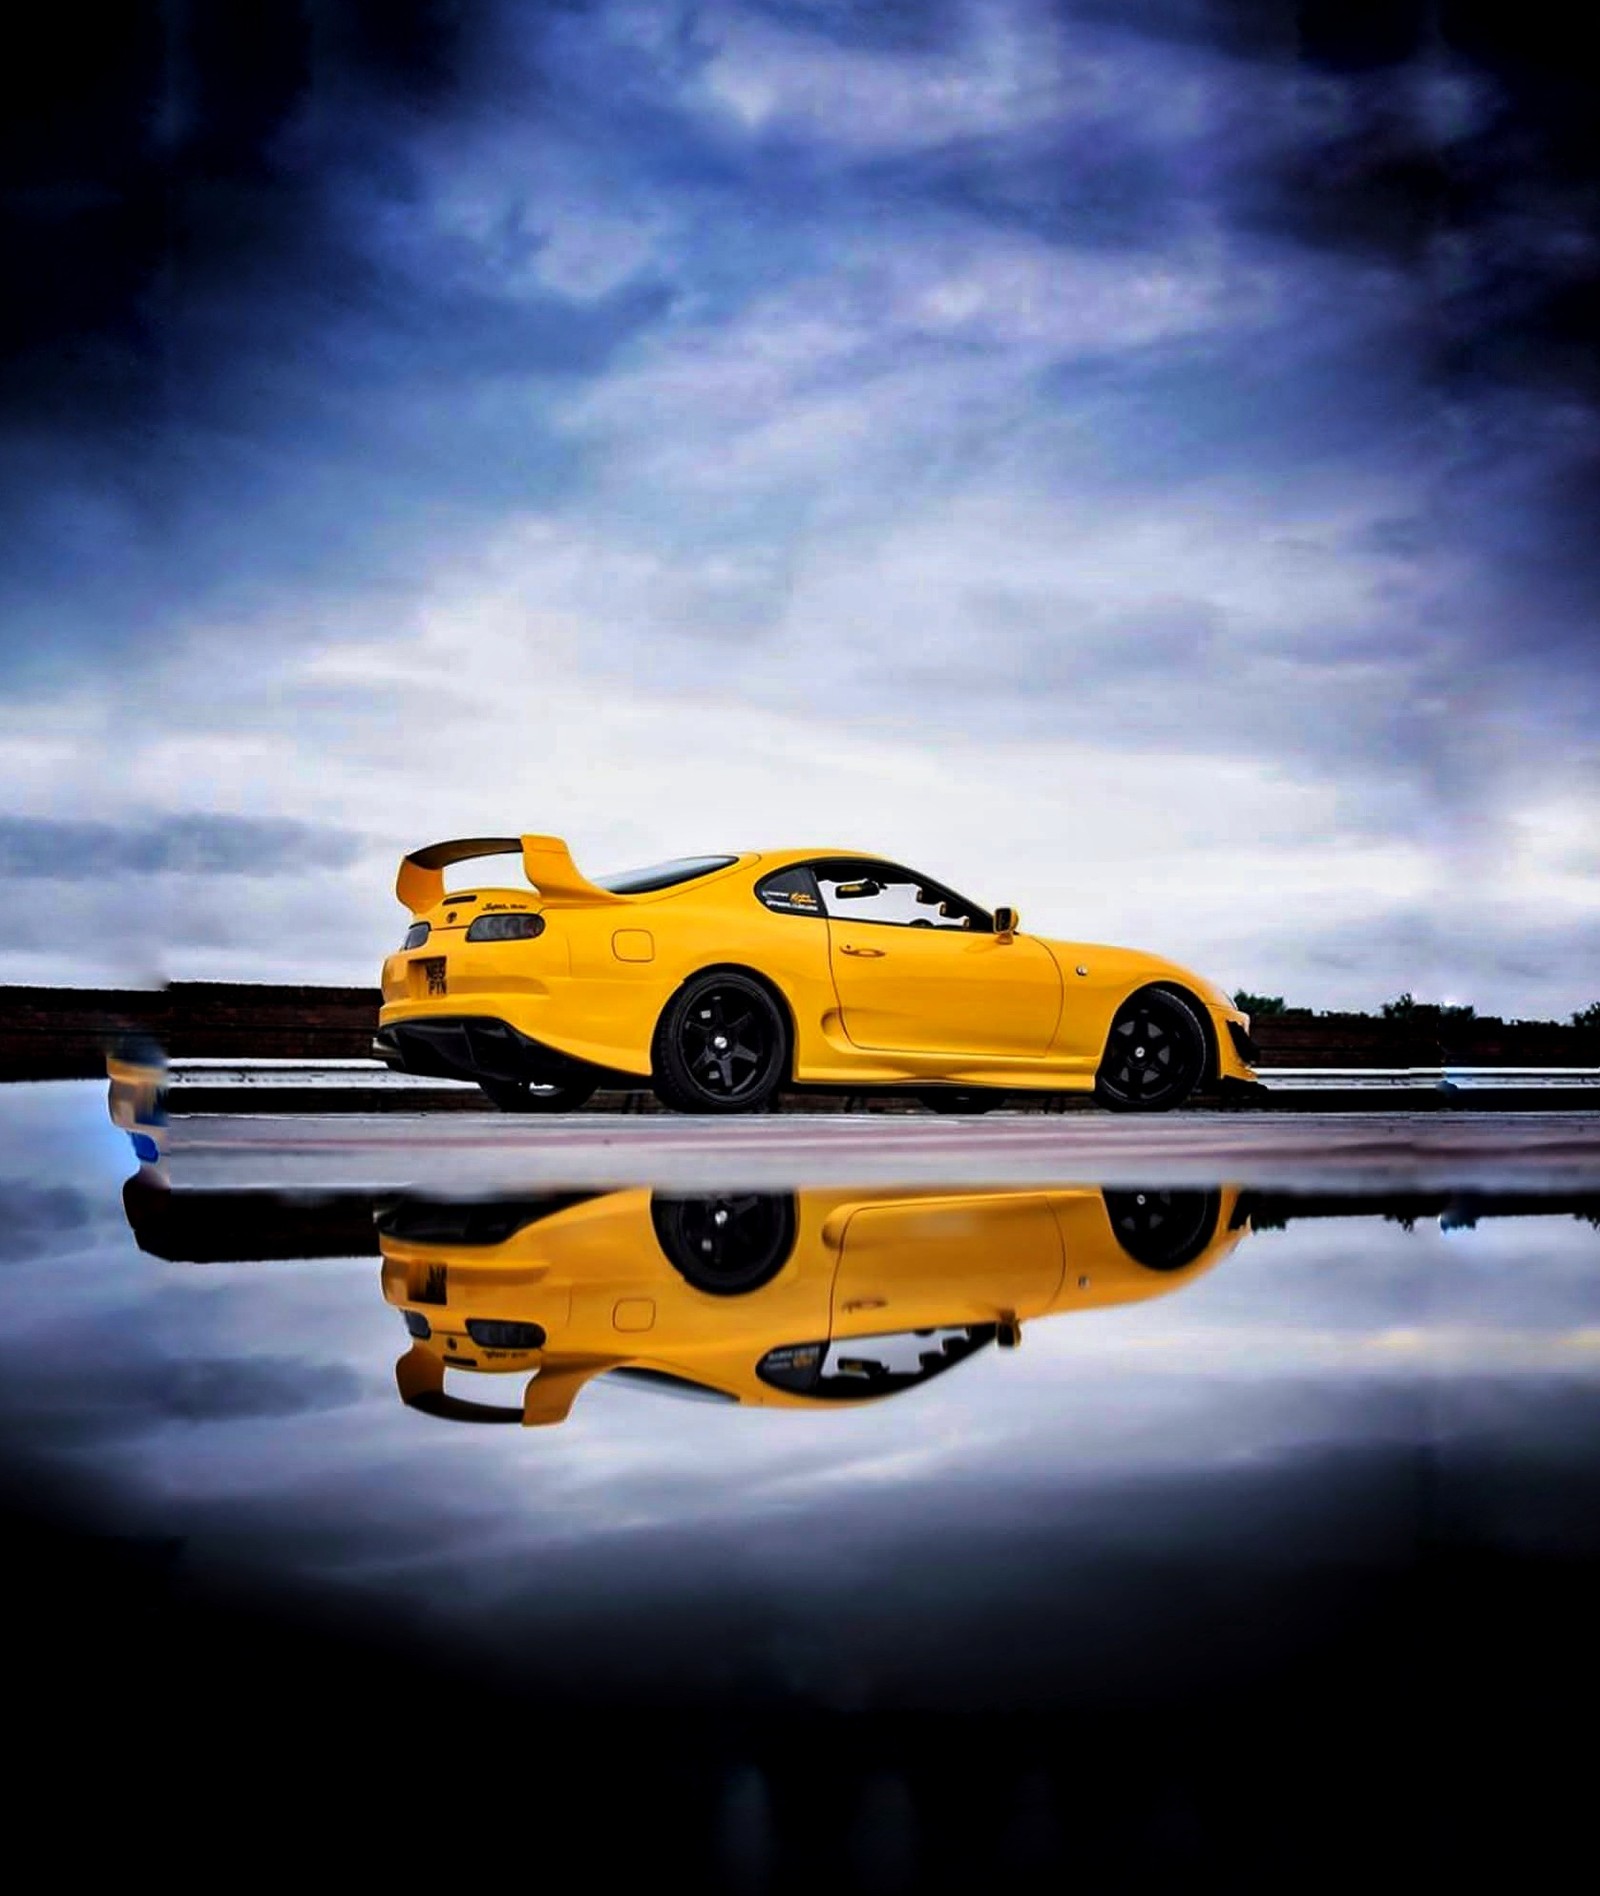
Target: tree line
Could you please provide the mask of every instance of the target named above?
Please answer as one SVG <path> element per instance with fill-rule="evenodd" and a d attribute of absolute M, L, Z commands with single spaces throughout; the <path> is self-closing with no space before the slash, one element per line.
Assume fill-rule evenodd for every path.
<path fill-rule="evenodd" d="M 1381 1004 L 1381 1018 L 1417 1024 L 1462 1023 L 1478 1019 L 1476 1009 L 1470 1004 L 1442 1003 L 1419 1001 L 1409 990 Z M 1311 1018 L 1344 1010 L 1314 1010 L 1308 1007 L 1288 1004 L 1284 997 L 1256 994 L 1240 989 L 1232 997 L 1235 1005 L 1254 1018 L 1294 1017 Z M 1600 999 L 1571 1013 L 1568 1024 L 1579 1028 L 1600 1029 Z M 1536 1025 L 1563 1023 L 1540 1021 L 1518 1023 Z"/>

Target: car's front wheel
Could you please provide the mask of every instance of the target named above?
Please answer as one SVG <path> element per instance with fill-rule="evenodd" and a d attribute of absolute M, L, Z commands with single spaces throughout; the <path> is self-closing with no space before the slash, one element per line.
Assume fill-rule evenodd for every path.
<path fill-rule="evenodd" d="M 1207 1047 L 1204 1029 L 1191 1004 L 1172 989 L 1149 988 L 1132 996 L 1120 1007 L 1113 1021 L 1095 1083 L 1095 1098 L 1115 1111 L 1167 1111 L 1183 1103 L 1199 1084 L 1205 1072 Z"/>
<path fill-rule="evenodd" d="M 597 1089 L 596 1083 L 583 1077 L 551 1083 L 481 1079 L 477 1083 L 486 1097 L 501 1111 L 517 1113 L 576 1111 L 587 1103 Z"/>
<path fill-rule="evenodd" d="M 653 1083 L 661 1102 L 673 1110 L 702 1113 L 726 1113 L 761 1110 L 770 1104 L 787 1072 L 788 1032 L 783 1015 L 769 992 L 754 978 L 736 970 L 710 970 L 690 979 L 671 1000 L 659 1020 L 652 1051 Z"/>
<path fill-rule="evenodd" d="M 1148 1189 L 1103 1190 L 1102 1197 L 1112 1230 L 1123 1250 L 1138 1263 L 1151 1271 L 1168 1272 L 1182 1269 L 1201 1255 L 1214 1237 L 1221 1209 L 1221 1196 L 1216 1190 Z"/>

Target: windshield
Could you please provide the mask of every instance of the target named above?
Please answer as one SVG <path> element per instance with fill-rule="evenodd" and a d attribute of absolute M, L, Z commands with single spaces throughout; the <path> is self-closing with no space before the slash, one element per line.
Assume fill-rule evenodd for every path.
<path fill-rule="evenodd" d="M 612 893 L 625 894 L 655 892 L 684 883 L 732 865 L 739 859 L 734 855 L 721 855 L 676 859 L 647 867 L 592 878 L 595 885 Z"/>

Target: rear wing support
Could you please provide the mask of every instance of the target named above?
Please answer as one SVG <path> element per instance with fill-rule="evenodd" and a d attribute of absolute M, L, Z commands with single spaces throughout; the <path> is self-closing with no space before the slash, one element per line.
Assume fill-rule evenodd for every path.
<path fill-rule="evenodd" d="M 415 915 L 436 907 L 445 895 L 445 870 L 457 863 L 483 857 L 521 853 L 525 877 L 547 905 L 620 904 L 625 899 L 590 882 L 577 869 L 565 840 L 552 836 L 528 834 L 518 837 L 457 839 L 431 844 L 402 858 L 395 891 L 399 901 Z"/>

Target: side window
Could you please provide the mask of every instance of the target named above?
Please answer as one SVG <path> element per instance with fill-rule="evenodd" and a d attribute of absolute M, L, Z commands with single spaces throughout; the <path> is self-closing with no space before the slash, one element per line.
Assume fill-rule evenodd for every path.
<path fill-rule="evenodd" d="M 813 1397 L 852 1400 L 895 1394 L 924 1382 L 959 1364 L 997 1339 L 996 1324 L 924 1329 L 912 1332 L 782 1346 L 769 1351 L 756 1366 L 757 1377 L 773 1386 Z"/>
<path fill-rule="evenodd" d="M 816 879 L 809 867 L 795 866 L 775 872 L 763 878 L 756 886 L 757 898 L 769 909 L 778 913 L 817 917 L 824 913 Z"/>
<path fill-rule="evenodd" d="M 969 930 L 986 925 L 987 917 L 945 888 L 888 864 L 837 862 L 819 865 L 817 875 L 827 913 L 832 917 L 871 923 L 948 930 Z"/>

